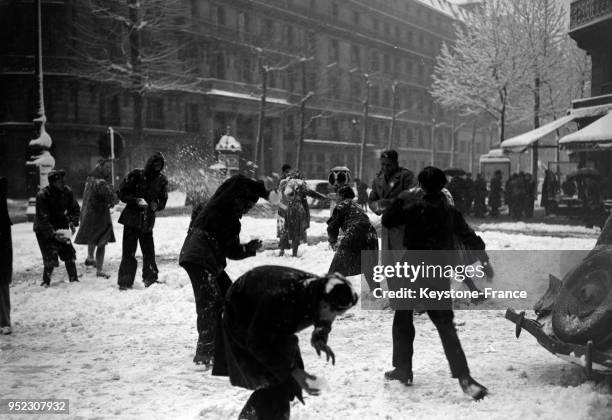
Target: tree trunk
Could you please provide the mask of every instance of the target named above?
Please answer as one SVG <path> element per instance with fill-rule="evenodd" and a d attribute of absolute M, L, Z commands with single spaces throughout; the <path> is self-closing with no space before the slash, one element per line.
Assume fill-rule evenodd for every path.
<path fill-rule="evenodd" d="M 396 122 L 397 104 L 397 82 L 394 82 L 392 86 L 392 116 L 388 140 L 387 149 L 392 149 L 393 145 L 394 135 Z"/>
<path fill-rule="evenodd" d="M 129 156 L 131 166 L 137 166 L 144 160 L 143 139 L 143 130 L 144 126 L 143 121 L 144 102 L 143 95 L 144 80 L 141 55 L 141 42 L 140 35 L 141 17 L 139 0 L 128 0 L 128 13 L 130 25 L 129 32 L 130 58 L 130 64 L 132 68 L 132 84 L 131 89 L 133 101 L 133 133 Z"/>
<path fill-rule="evenodd" d="M 260 76 L 262 84 L 262 89 L 258 121 L 258 128 L 257 135 L 255 143 L 253 150 L 253 161 L 254 165 L 258 165 L 254 169 L 255 176 L 260 175 L 259 160 L 259 150 L 263 143 L 264 120 L 265 116 L 265 111 L 267 88 L 267 69 L 263 65 L 260 58 L 259 68 L 260 70 Z"/>
<path fill-rule="evenodd" d="M 474 164 L 474 151 L 476 136 L 476 120 L 473 121 L 472 130 L 472 134 L 470 146 L 470 159 L 469 170 L 472 174 L 473 170 Z"/>
<path fill-rule="evenodd" d="M 536 76 L 534 82 L 534 129 L 540 127 L 540 121 L 539 117 L 540 111 L 540 80 L 539 76 Z M 532 174 L 537 181 L 539 153 L 538 144 L 540 143 L 537 141 L 533 143 L 532 150 Z"/>
<path fill-rule="evenodd" d="M 366 79 L 366 88 L 365 97 L 363 103 L 363 117 L 362 134 L 360 150 L 359 171 L 358 175 L 359 179 L 363 180 L 365 159 L 365 154 L 367 135 L 368 117 L 369 107 L 370 84 L 368 79 Z"/>

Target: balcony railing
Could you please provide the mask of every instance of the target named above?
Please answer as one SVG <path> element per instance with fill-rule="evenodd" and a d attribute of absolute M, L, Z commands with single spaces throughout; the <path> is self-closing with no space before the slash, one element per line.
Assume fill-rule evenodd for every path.
<path fill-rule="evenodd" d="M 612 19 L 612 0 L 578 0 L 571 3 L 570 14 L 570 30 L 571 30 L 608 15 Z"/>

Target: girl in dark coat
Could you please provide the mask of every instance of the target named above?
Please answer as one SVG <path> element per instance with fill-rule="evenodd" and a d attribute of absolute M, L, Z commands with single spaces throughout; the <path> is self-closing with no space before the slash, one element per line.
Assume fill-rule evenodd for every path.
<path fill-rule="evenodd" d="M 237 260 L 254 256 L 262 241 L 255 239 L 246 244 L 241 244 L 239 236 L 241 229 L 240 219 L 255 205 L 259 198 L 267 198 L 268 194 L 263 183 L 252 180 L 242 175 L 235 175 L 224 182 L 205 205 L 197 207 L 193 212 L 190 227 L 179 256 L 179 264 L 188 272 L 194 292 L 196 306 L 198 339 L 194 363 L 209 365 L 213 354 L 217 323 L 222 312 L 223 299 L 231 281 L 224 270 L 226 266 L 226 258 Z"/>
<path fill-rule="evenodd" d="M 327 343 L 331 325 L 335 318 L 356 304 L 358 297 L 347 280 L 339 274 L 333 274 L 321 277 L 293 268 L 276 266 L 262 266 L 245 273 L 231 285 L 227 294 L 222 324 L 222 340 L 216 347 L 213 375 L 228 376 L 232 385 L 254 390 L 239 416 L 239 419 L 266 420 L 289 419 L 290 409 L 289 402 L 295 397 L 302 401 L 302 389 L 313 395 L 318 395 L 319 391 L 313 383 L 317 378 L 305 372 L 296 333 L 314 325 L 310 343 L 319 355 L 323 351 L 328 359 L 335 363 L 335 355 Z"/>
<path fill-rule="evenodd" d="M 9 288 L 12 278 L 12 259 L 13 255 L 12 250 L 11 223 L 8 212 L 7 203 L 7 182 L 6 178 L 0 176 L 0 261 L 3 261 L 0 265 L 0 334 L 9 334 L 13 331 L 11 330 L 10 309 L 10 295 Z"/>
<path fill-rule="evenodd" d="M 355 194 L 350 186 L 343 186 L 338 192 L 340 201 L 334 209 L 331 217 L 327 222 L 327 229 L 330 246 L 336 251 L 328 271 L 330 273 L 337 272 L 348 277 L 364 273 L 370 290 L 378 287 L 371 277 L 373 267 L 377 261 L 377 252 L 367 252 L 363 255 L 364 265 L 362 269 L 362 256 L 361 251 L 378 251 L 378 239 L 376 231 L 361 205 L 353 201 Z M 340 229 L 344 232 L 344 236 L 338 245 L 338 238 Z"/>
<path fill-rule="evenodd" d="M 407 250 L 423 251 L 423 260 L 431 259 L 437 250 L 454 250 L 456 241 L 460 240 L 467 249 L 478 250 L 484 249 L 484 243 L 467 224 L 458 210 L 447 203 L 441 191 L 446 183 L 446 176 L 440 169 L 426 166 L 418 176 L 419 182 L 425 193 L 424 197 L 406 207 L 399 199 L 383 214 L 382 223 L 386 228 L 404 224 L 405 228 L 404 245 Z M 454 323 L 454 312 L 450 309 L 432 310 L 428 308 L 427 313 L 438 330 L 453 377 L 458 379 L 463 391 L 475 399 L 482 399 L 487 393 L 487 389 L 475 381 L 470 375 L 468 365 L 459 340 Z M 413 344 L 415 333 L 413 322 L 413 310 L 396 310 L 392 327 L 393 341 L 393 365 L 395 369 L 385 373 L 386 379 L 397 380 L 406 384 L 412 384 L 413 377 L 412 368 Z M 436 278 L 434 283 L 428 281 L 427 285 L 437 289 L 449 289 L 448 279 Z M 458 255 L 454 261 L 444 261 L 451 264 L 460 262 Z"/>
<path fill-rule="evenodd" d="M 112 186 L 110 161 L 104 159 L 99 161 L 88 177 L 85 186 L 83 196 L 83 203 L 81 211 L 80 226 L 74 242 L 78 244 L 88 245 L 88 255 L 84 265 L 89 266 L 95 265 L 97 277 L 109 278 L 109 275 L 103 272 L 103 267 L 106 244 L 115 240 L 110 212 L 110 208 L 117 204 L 118 200 Z"/>

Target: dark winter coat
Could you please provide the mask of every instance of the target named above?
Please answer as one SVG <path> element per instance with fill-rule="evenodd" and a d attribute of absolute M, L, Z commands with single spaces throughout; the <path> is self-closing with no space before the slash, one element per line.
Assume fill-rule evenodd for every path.
<path fill-rule="evenodd" d="M 246 247 L 240 244 L 241 214 L 234 210 L 234 201 L 236 197 L 245 197 L 252 201 L 257 201 L 258 197 L 268 197 L 263 183 L 252 180 L 242 175 L 235 175 L 223 183 L 205 205 L 197 207 L 192 214 L 192 219 L 188 233 L 179 256 L 179 264 L 192 263 L 203 267 L 215 276 L 221 273 L 227 265 L 226 258 L 237 260 L 246 258 L 255 254 L 247 252 Z"/>
<path fill-rule="evenodd" d="M 79 205 L 75 199 L 72 190 L 66 185 L 61 191 L 49 185 L 38 192 L 36 199 L 36 210 L 33 228 L 36 233 L 41 235 L 46 238 L 52 238 L 56 230 L 63 229 L 69 229 L 70 224 L 77 226 L 79 225 L 80 211 Z"/>
<path fill-rule="evenodd" d="M 9 216 L 7 204 L 7 179 L 3 177 L 0 177 L 0 262 L 0 285 L 5 284 L 10 284 L 12 277 L 12 267 L 13 257 L 11 231 L 11 222 Z"/>
<path fill-rule="evenodd" d="M 110 212 L 110 208 L 116 204 L 118 200 L 111 183 L 110 175 L 110 171 L 106 164 L 102 163 L 97 165 L 93 172 L 88 177 L 85 186 L 83 196 L 83 201 L 80 220 L 80 227 L 75 239 L 76 244 L 103 246 L 110 242 L 115 242 L 115 239 Z"/>
<path fill-rule="evenodd" d="M 127 204 L 119 219 L 119 223 L 146 232 L 152 231 L 155 223 L 156 212 L 163 210 L 165 208 L 168 197 L 167 187 L 168 183 L 167 177 L 160 172 L 156 172 L 153 168 L 156 162 L 161 162 L 163 171 L 164 159 L 162 154 L 158 152 L 152 155 L 147 161 L 144 169 L 135 169 L 130 172 L 122 182 L 119 188 L 118 195 L 119 199 Z M 143 198 L 149 206 L 145 209 L 141 209 L 137 204 L 138 198 Z"/>
<path fill-rule="evenodd" d="M 484 250 L 485 246 L 483 241 L 469 226 L 465 221 L 461 213 L 454 207 L 448 204 L 441 193 L 425 195 L 422 199 L 407 206 L 403 206 L 401 201 L 395 202 L 383 215 L 381 221 L 383 226 L 390 227 L 405 224 L 404 243 L 405 249 L 417 252 L 409 257 L 418 260 L 426 265 L 435 265 L 443 267 L 447 265 L 470 264 L 475 261 L 465 261 L 464 253 L 459 249 L 476 250 Z M 433 290 L 438 290 L 442 291 L 450 289 L 450 280 L 445 277 L 433 277 L 425 278 L 421 277 L 410 285 L 416 289 L 427 287 Z M 436 301 L 425 299 L 416 299 L 409 304 L 418 309 L 450 309 L 453 300 L 443 299 Z M 404 280 L 392 278 L 387 280 L 390 290 L 396 290 L 407 285 Z M 391 302 L 392 307 L 398 308 L 398 302 Z M 430 251 L 452 251 L 442 253 Z"/>
<path fill-rule="evenodd" d="M 288 384 L 290 395 L 294 395 L 301 399 L 301 389 L 290 374 L 294 368 L 304 368 L 296 333 L 317 323 L 318 308 L 324 292 L 324 282 L 310 273 L 288 267 L 270 266 L 260 266 L 246 273 L 235 281 L 227 292 L 222 327 L 223 341 L 216 343 L 214 375 L 229 376 L 232 385 L 254 390 L 282 384 Z"/>
<path fill-rule="evenodd" d="M 337 242 L 340 229 L 344 232 L 344 236 L 340 242 L 336 251 L 328 272 L 332 273 L 337 272 L 346 276 L 353 276 L 361 273 L 362 258 L 361 251 L 374 251 L 378 250 L 378 238 L 375 230 L 361 206 L 350 199 L 340 201 L 334 209 L 330 218 L 327 222 L 327 229 L 329 242 L 333 244 Z"/>
<path fill-rule="evenodd" d="M 502 177 L 493 177 L 490 182 L 489 201 L 489 206 L 496 209 L 500 207 L 502 203 L 502 196 L 503 192 L 502 187 Z"/>
<path fill-rule="evenodd" d="M 402 191 L 407 190 L 413 187 L 415 182 L 413 173 L 406 168 L 400 167 L 397 172 L 387 179 L 383 173 L 379 172 L 372 183 L 372 188 L 368 199 L 370 207 L 374 213 L 378 215 L 382 214 L 384 208 L 378 205 L 379 200 L 384 199 L 395 199 Z"/>

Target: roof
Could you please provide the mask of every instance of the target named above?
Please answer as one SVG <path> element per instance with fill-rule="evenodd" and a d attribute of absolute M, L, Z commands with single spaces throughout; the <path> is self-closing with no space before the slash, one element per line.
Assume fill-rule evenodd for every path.
<path fill-rule="evenodd" d="M 423 4 L 429 7 L 454 19 L 464 21 L 468 15 L 468 12 L 456 4 L 452 4 L 452 3 L 446 0 L 416 0 L 417 3 Z"/>
<path fill-rule="evenodd" d="M 572 145 L 589 143 L 590 144 L 608 144 L 612 143 L 612 111 L 609 113 L 583 128 L 573 133 L 566 136 L 559 140 L 559 144 L 567 147 Z"/>
<path fill-rule="evenodd" d="M 513 137 L 502 142 L 500 146 L 504 149 L 507 149 L 515 151 L 522 151 L 530 145 L 563 126 L 573 121 L 575 117 L 571 115 L 568 115 L 548 123 L 540 127 L 517 136 Z"/>

